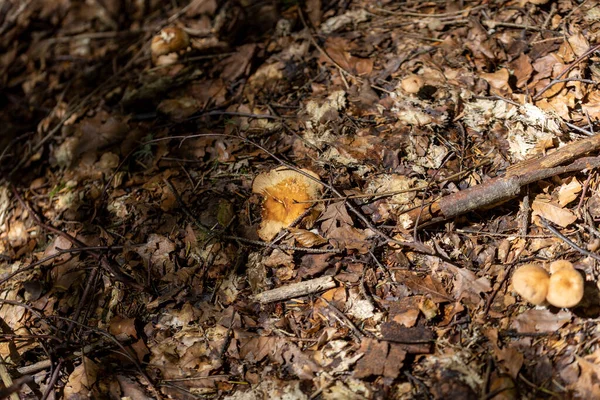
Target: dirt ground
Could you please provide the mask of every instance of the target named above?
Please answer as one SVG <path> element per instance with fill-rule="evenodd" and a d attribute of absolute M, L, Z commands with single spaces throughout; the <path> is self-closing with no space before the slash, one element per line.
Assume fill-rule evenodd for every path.
<path fill-rule="evenodd" d="M 600 156 L 600 90 L 600 4 L 590 0 L 373 1 L 369 0 L 8 0 L 0 3 L 0 398 L 20 399 L 481 399 L 600 398 L 600 293 L 598 287 L 600 252 Z"/>

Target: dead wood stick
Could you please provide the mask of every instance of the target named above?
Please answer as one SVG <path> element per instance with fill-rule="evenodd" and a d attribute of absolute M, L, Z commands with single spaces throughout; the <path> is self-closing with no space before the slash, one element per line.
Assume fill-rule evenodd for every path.
<path fill-rule="evenodd" d="M 600 157 L 584 157 L 565 166 L 560 165 L 578 158 L 587 153 L 600 149 L 600 134 L 568 144 L 548 155 L 521 162 L 509 168 L 505 174 L 459 192 L 454 193 L 444 197 L 422 210 L 416 209 L 408 213 L 410 221 L 423 223 L 437 217 L 452 218 L 468 212 L 508 200 L 517 196 L 520 192 L 522 186 L 547 178 L 565 173 L 600 167 Z"/>
<path fill-rule="evenodd" d="M 325 276 L 323 277 L 317 278 L 310 280 L 291 284 L 270 290 L 265 291 L 256 295 L 255 294 L 255 299 L 262 304 L 303 296 L 332 288 L 337 285 L 331 276 Z"/>

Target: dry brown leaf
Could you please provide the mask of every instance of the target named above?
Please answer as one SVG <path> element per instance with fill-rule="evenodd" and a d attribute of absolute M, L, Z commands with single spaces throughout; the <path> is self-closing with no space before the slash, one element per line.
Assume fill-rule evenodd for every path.
<path fill-rule="evenodd" d="M 600 120 L 600 91 L 591 91 L 588 95 L 586 101 L 581 105 L 584 111 L 587 112 L 591 119 L 596 120 Z"/>
<path fill-rule="evenodd" d="M 558 198 L 559 204 L 563 207 L 578 198 L 578 193 L 582 192 L 582 186 L 576 178 L 574 178 L 567 184 L 561 185 L 558 191 Z"/>
<path fill-rule="evenodd" d="M 302 257 L 301 261 L 301 265 L 298 271 L 298 277 L 302 278 L 316 275 L 328 268 L 330 264 L 328 260 L 334 255 L 330 253 L 325 253 L 323 254 L 308 254 Z"/>
<path fill-rule="evenodd" d="M 182 97 L 175 99 L 166 99 L 161 101 L 157 108 L 157 111 L 167 116 L 172 120 L 177 121 L 182 121 L 189 117 L 201 109 L 201 106 L 199 102 L 193 98 L 189 97 Z"/>
<path fill-rule="evenodd" d="M 127 339 L 136 338 L 137 340 L 137 330 L 135 326 L 135 318 L 127 318 L 119 316 L 116 316 L 111 319 L 109 327 L 109 332 L 113 335 L 120 339 L 129 340 Z"/>
<path fill-rule="evenodd" d="M 478 277 L 471 271 L 465 268 L 459 268 L 449 264 L 447 264 L 448 268 L 454 273 L 454 284 L 453 293 L 456 299 L 456 300 L 467 299 L 472 303 L 477 304 L 481 301 L 480 293 L 486 293 L 492 290 L 491 283 L 487 277 Z"/>
<path fill-rule="evenodd" d="M 517 79 L 516 87 L 521 88 L 525 87 L 532 74 L 533 70 L 529 56 L 524 53 L 522 53 L 518 58 L 511 63 L 511 67 L 514 71 L 514 75 Z"/>
<path fill-rule="evenodd" d="M 585 52 L 589 50 L 590 45 L 585 35 L 579 32 L 573 35 L 572 35 L 567 39 L 570 46 L 576 57 L 582 56 Z"/>
<path fill-rule="evenodd" d="M 570 311 L 562 310 L 557 313 L 554 313 L 547 309 L 529 309 L 514 319 L 511 326 L 520 333 L 552 332 L 556 331 L 570 321 L 573 316 Z"/>
<path fill-rule="evenodd" d="M 328 205 L 325 211 L 319 219 L 318 221 L 323 221 L 321 225 L 321 229 L 326 237 L 328 236 L 331 231 L 335 228 L 339 226 L 346 225 L 353 225 L 352 219 L 348 213 L 344 202 L 336 202 Z"/>
<path fill-rule="evenodd" d="M 294 265 L 293 256 L 279 249 L 275 249 L 268 257 L 263 257 L 262 261 L 265 266 L 273 268 L 282 266 L 287 267 L 293 267 Z"/>
<path fill-rule="evenodd" d="M 393 302 L 390 306 L 389 313 L 389 320 L 397 323 L 409 328 L 415 326 L 420 312 L 418 307 L 421 300 L 422 296 L 408 296 L 401 299 L 397 302 Z"/>
<path fill-rule="evenodd" d="M 508 80 L 510 76 L 508 69 L 502 68 L 497 71 L 493 73 L 481 73 L 480 76 L 488 82 L 493 89 L 500 94 L 505 94 L 512 93 Z"/>
<path fill-rule="evenodd" d="M 369 76 L 373 70 L 373 60 L 369 58 L 362 58 L 353 56 L 345 49 L 349 46 L 345 38 L 335 37 L 329 36 L 325 44 L 325 48 L 328 56 L 321 55 L 320 61 L 331 64 L 330 56 L 342 69 L 360 76 Z"/>
<path fill-rule="evenodd" d="M 65 399 L 81 399 L 90 397 L 92 386 L 96 383 L 99 366 L 90 359 L 84 356 L 83 355 L 81 364 L 77 366 L 69 376 L 67 383 L 65 386 L 63 395 Z"/>
<path fill-rule="evenodd" d="M 406 353 L 399 345 L 367 338 L 362 340 L 361 345 L 361 351 L 364 355 L 357 363 L 354 372 L 354 377 L 360 379 L 372 376 L 383 376 L 389 378 L 397 378 L 401 370 Z"/>
<path fill-rule="evenodd" d="M 577 220 L 577 216 L 570 211 L 563 208 L 559 205 L 548 201 L 542 200 L 539 196 L 532 202 L 532 216 L 540 216 L 562 227 L 566 227 L 568 226 Z"/>
<path fill-rule="evenodd" d="M 343 226 L 335 228 L 329 232 L 328 239 L 336 248 L 349 250 L 354 249 L 359 251 L 359 253 L 364 254 L 368 252 L 369 248 L 369 244 L 367 241 L 367 237 L 364 231 L 348 225 L 343 225 Z"/>
<path fill-rule="evenodd" d="M 288 228 L 289 232 L 299 245 L 305 247 L 312 247 L 321 245 L 327 243 L 327 239 L 323 238 L 322 236 L 318 234 L 305 229 L 293 228 Z"/>
<path fill-rule="evenodd" d="M 600 382 L 597 377 L 600 377 L 600 353 L 597 349 L 595 352 L 584 357 L 576 356 L 576 362 L 579 367 L 580 373 L 579 377 L 576 383 L 570 385 L 570 388 L 576 392 L 582 398 L 591 399 L 600 398 Z"/>
<path fill-rule="evenodd" d="M 441 282 L 429 275 L 423 276 L 411 271 L 406 271 L 400 270 L 395 272 L 396 280 L 403 283 L 410 288 L 413 293 L 420 294 L 430 297 L 433 302 L 438 303 L 450 302 L 453 300 L 446 290 Z"/>

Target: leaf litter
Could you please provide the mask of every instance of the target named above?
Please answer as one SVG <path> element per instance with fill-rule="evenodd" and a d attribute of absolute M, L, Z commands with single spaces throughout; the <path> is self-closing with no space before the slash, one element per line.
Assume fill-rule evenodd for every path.
<path fill-rule="evenodd" d="M 168 398 L 283 399 L 444 398 L 592 398 L 598 396 L 598 271 L 598 141 L 594 136 L 600 122 L 598 6 L 593 2 L 558 1 L 442 2 L 282 2 L 197 0 L 164 4 L 149 2 L 32 1 L 7 3 L 0 26 L 2 104 L 0 144 L 0 299 L 2 396 L 29 398 Z M 576 307 L 531 306 L 514 291 L 510 278 L 517 267 L 534 262 L 546 268 L 555 260 L 568 260 L 585 280 L 585 295 Z"/>

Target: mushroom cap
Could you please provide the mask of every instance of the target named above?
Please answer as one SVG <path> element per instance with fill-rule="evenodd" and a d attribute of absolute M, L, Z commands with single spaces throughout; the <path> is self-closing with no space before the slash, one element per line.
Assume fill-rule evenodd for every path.
<path fill-rule="evenodd" d="M 553 262 L 552 262 L 549 267 L 550 274 L 553 274 L 562 269 L 567 268 L 573 269 L 574 268 L 572 263 L 566 260 L 558 260 Z"/>
<path fill-rule="evenodd" d="M 518 293 L 525 300 L 535 305 L 539 305 L 544 303 L 547 297 L 550 277 L 547 271 L 537 264 L 527 264 L 517 269 L 513 274 L 512 279 L 512 284 L 514 291 Z"/>
<path fill-rule="evenodd" d="M 422 88 L 424 84 L 423 79 L 416 75 L 409 75 L 400 82 L 401 88 L 408 93 L 413 94 L 418 93 L 421 88 Z"/>
<path fill-rule="evenodd" d="M 189 36 L 185 31 L 178 27 L 168 27 L 161 30 L 159 34 L 153 37 L 151 44 L 151 51 L 153 56 L 156 57 L 178 51 L 183 50 L 189 46 Z"/>
<path fill-rule="evenodd" d="M 260 238 L 266 241 L 272 240 L 280 230 L 289 226 L 307 210 L 312 204 L 304 202 L 317 198 L 322 185 L 317 181 L 313 180 L 298 172 L 281 167 L 269 172 L 258 175 L 253 182 L 252 191 L 263 195 L 262 220 L 258 232 Z M 302 172 L 319 179 L 318 174 L 302 168 Z"/>
<path fill-rule="evenodd" d="M 555 272 L 550 276 L 547 296 L 546 299 L 551 305 L 562 308 L 574 307 L 580 302 L 583 297 L 584 291 L 584 280 L 581 274 L 574 268 L 563 267 Z"/>

